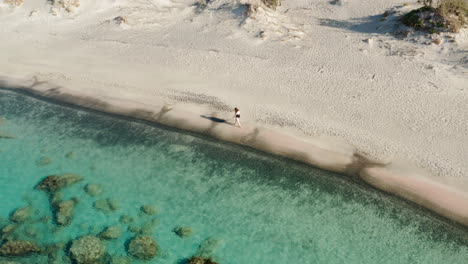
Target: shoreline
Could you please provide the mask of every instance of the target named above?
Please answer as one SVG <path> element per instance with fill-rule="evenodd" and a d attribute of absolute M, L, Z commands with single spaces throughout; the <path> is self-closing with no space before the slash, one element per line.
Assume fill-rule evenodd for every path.
<path fill-rule="evenodd" d="M 208 136 L 220 140 L 252 148 L 267 153 L 304 163 L 325 170 L 358 177 L 366 183 L 377 189 L 394 195 L 417 204 L 438 214 L 468 227 L 468 193 L 452 188 L 448 185 L 436 181 L 424 174 L 387 163 L 372 160 L 360 154 L 358 150 L 348 144 L 329 144 L 337 142 L 310 141 L 301 139 L 274 129 L 257 126 L 253 124 L 244 124 L 242 129 L 236 128 L 218 118 L 216 114 L 196 113 L 180 105 L 168 105 L 161 101 L 148 105 L 133 101 L 127 101 L 109 97 L 99 97 L 95 94 L 74 91 L 44 83 L 1 77 L 0 82 L 0 87 L 8 90 L 25 92 L 30 94 L 89 109 L 116 115 L 138 119 Z"/>

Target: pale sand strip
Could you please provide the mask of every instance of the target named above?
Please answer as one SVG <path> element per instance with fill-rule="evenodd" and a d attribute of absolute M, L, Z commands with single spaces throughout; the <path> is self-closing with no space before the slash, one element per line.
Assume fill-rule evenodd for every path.
<path fill-rule="evenodd" d="M 459 191 L 441 183 L 433 180 L 429 176 L 398 168 L 392 167 L 372 161 L 358 154 L 357 150 L 349 151 L 350 147 L 337 148 L 334 144 L 319 144 L 300 139 L 290 135 L 268 128 L 258 127 L 252 124 L 244 124 L 242 130 L 231 125 L 210 120 L 179 105 L 168 106 L 159 101 L 149 105 L 107 97 L 103 97 L 98 94 L 88 94 L 51 86 L 47 83 L 38 83 L 3 77 L 0 83 L 0 87 L 15 90 L 25 91 L 29 93 L 83 107 L 108 113 L 140 119 L 210 136 L 217 139 L 242 145 L 276 155 L 303 162 L 325 170 L 351 175 L 358 175 L 362 180 L 378 189 L 391 193 L 420 205 L 439 214 L 464 225 L 468 227 L 468 193 Z"/>

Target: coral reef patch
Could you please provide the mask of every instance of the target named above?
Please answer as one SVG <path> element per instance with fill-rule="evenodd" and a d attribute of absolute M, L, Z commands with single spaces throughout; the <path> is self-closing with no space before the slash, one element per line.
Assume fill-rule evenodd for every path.
<path fill-rule="evenodd" d="M 153 238 L 149 236 L 137 236 L 133 238 L 129 242 L 128 246 L 128 250 L 127 248 L 129 254 L 138 259 L 149 260 L 154 258 L 158 252 L 158 246 Z"/>
<path fill-rule="evenodd" d="M 72 242 L 72 244 L 69 251 L 72 258 L 77 264 L 94 264 L 103 258 L 106 253 L 106 248 L 102 242 L 97 238 L 93 236 L 84 236 Z"/>
<path fill-rule="evenodd" d="M 82 180 L 82 177 L 78 175 L 72 174 L 64 174 L 60 176 L 55 175 L 51 175 L 42 180 L 37 186 L 37 190 L 42 190 L 48 193 L 53 193 L 61 189 L 72 185 Z"/>
<path fill-rule="evenodd" d="M 42 251 L 41 250 L 38 245 L 37 246 L 34 242 L 28 241 L 8 241 L 1 245 L 0 248 L 0 256 L 13 257 L 24 256 L 28 256 L 35 253 L 39 253 Z"/>

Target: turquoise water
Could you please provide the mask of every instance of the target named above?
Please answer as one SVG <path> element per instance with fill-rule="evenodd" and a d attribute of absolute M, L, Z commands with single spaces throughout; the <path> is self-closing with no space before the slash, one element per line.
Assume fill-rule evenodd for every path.
<path fill-rule="evenodd" d="M 104 242 L 110 257 L 126 256 L 125 243 L 134 235 L 128 228 L 157 220 L 158 224 L 151 233 L 161 249 L 157 257 L 150 261 L 132 260 L 132 263 L 180 263 L 198 252 L 201 244 L 211 241 L 209 250 L 214 259 L 221 263 L 468 263 L 468 232 L 417 207 L 349 180 L 345 177 L 223 143 L 146 124 L 61 106 L 10 92 L 0 91 L 0 114 L 6 121 L 0 121 L 0 133 L 14 135 L 12 139 L 0 138 L 0 227 L 8 224 L 9 214 L 16 208 L 31 205 L 36 210 L 31 219 L 17 228 L 13 237 L 33 241 L 42 246 L 58 242 L 67 242 L 87 234 L 96 235 L 108 226 L 117 226 L 126 232 L 118 239 Z M 51 221 L 51 211 L 46 193 L 33 189 L 45 176 L 64 173 L 80 174 L 84 180 L 63 190 L 63 199 L 78 198 L 71 224 L 66 227 L 59 227 Z M 114 212 L 104 213 L 93 208 L 94 201 L 107 198 L 117 200 L 122 207 Z M 47 263 L 47 255 L 35 255 L 29 257 L 7 259 L 23 263 Z M 92 197 L 84 191 L 85 184 L 101 184 L 103 191 L 100 196 Z M 194 234 L 185 238 L 177 237 L 172 230 L 178 226 L 191 227 Z M 159 213 L 154 216 L 143 215 L 139 208 L 145 204 L 157 205 Z M 64 247 L 55 263 L 70 263 Z M 120 223 L 119 218 L 123 215 L 131 215 L 136 221 L 129 224 Z"/>

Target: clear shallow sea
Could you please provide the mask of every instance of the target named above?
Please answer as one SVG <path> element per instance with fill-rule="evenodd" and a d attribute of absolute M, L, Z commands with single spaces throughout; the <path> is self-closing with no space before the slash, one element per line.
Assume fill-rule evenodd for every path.
<path fill-rule="evenodd" d="M 468 263 L 468 232 L 414 206 L 351 181 L 342 176 L 208 139 L 142 123 L 66 107 L 9 92 L 0 91 L 0 116 L 7 120 L 0 123 L 0 133 L 15 135 L 13 139 L 0 138 L 0 227 L 7 225 L 9 214 L 18 207 L 32 205 L 36 211 L 31 219 L 15 231 L 15 238 L 30 240 L 42 245 L 58 242 L 66 242 L 86 234 L 95 235 L 108 226 L 118 226 L 125 231 L 119 239 L 105 242 L 109 256 L 125 256 L 125 242 L 134 235 L 119 219 L 121 215 L 131 215 L 137 220 L 129 225 L 138 226 L 157 217 L 159 222 L 152 235 L 161 248 L 160 256 L 150 261 L 132 261 L 132 263 L 184 263 L 184 259 L 196 254 L 200 244 L 207 240 L 214 241 L 213 256 L 219 263 L 273 264 L 300 263 Z M 63 190 L 64 199 L 75 197 L 79 200 L 70 226 L 59 228 L 50 220 L 51 212 L 46 194 L 33 188 L 45 175 L 73 173 L 84 177 L 84 181 Z M 107 214 L 93 209 L 93 202 L 104 197 L 120 201 L 121 209 Z M 97 197 L 87 195 L 83 187 L 90 183 L 103 185 L 103 194 Z M 47 256 L 37 255 L 31 257 L 1 260 L 13 260 L 19 263 L 47 263 Z M 146 204 L 158 205 L 160 212 L 155 216 L 146 216 L 140 213 L 140 206 Z M 171 231 L 178 226 L 192 227 L 193 235 L 181 239 Z M 56 263 L 69 263 L 62 250 Z"/>

